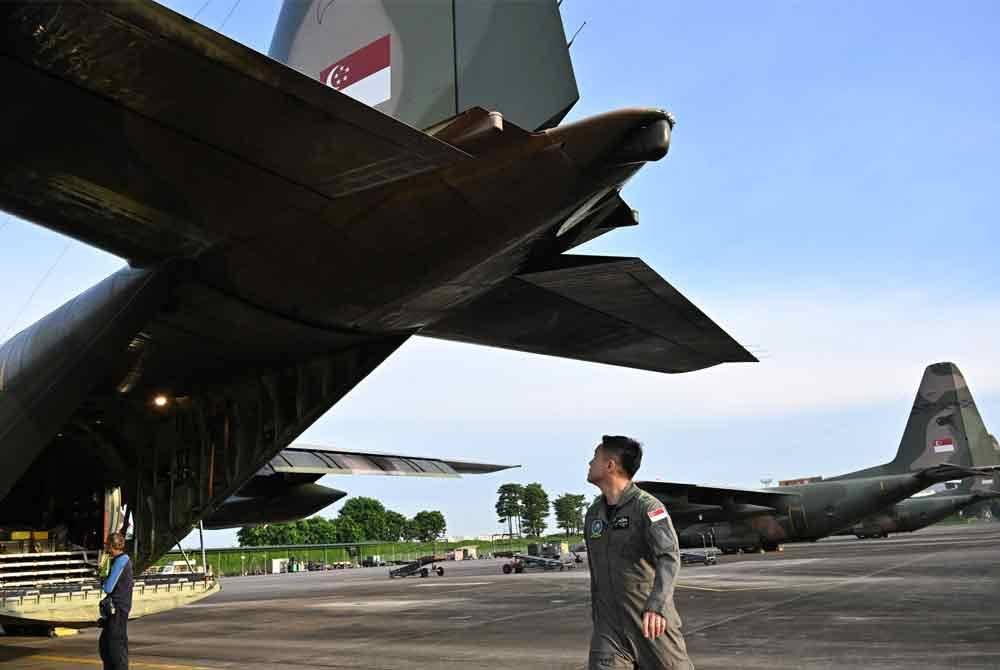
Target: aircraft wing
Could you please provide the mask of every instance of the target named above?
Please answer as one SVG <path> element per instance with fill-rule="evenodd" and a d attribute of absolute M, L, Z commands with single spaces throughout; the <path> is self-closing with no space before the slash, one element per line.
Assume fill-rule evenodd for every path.
<path fill-rule="evenodd" d="M 259 474 L 267 474 L 372 475 L 443 477 L 458 477 L 465 474 L 483 474 L 492 473 L 521 466 L 491 464 L 449 459 L 404 456 L 393 454 L 335 450 L 325 446 L 301 444 L 296 444 L 284 449 L 267 464 Z"/>
<path fill-rule="evenodd" d="M 755 358 L 723 330 L 640 259 L 563 254 L 551 266 L 513 277 L 419 333 L 432 337 L 667 373 L 687 372 L 727 362 L 754 362 Z"/>
<path fill-rule="evenodd" d="M 463 475 L 492 473 L 520 466 L 488 464 L 461 460 L 406 456 L 394 454 L 338 450 L 318 445 L 293 444 L 274 457 L 231 497 L 226 500 L 203 521 L 205 528 L 214 529 L 290 521 L 308 517 L 346 496 L 346 492 L 314 483 L 324 475 L 380 475 L 436 477 L 459 477 Z"/>
<path fill-rule="evenodd" d="M 192 256 L 220 244 L 234 244 L 295 220 L 329 220 L 331 200 L 464 160 L 467 154 L 152 2 L 9 3 L 0 3 L 0 20 L 7 30 L 0 46 L 0 73 L 9 92 L 0 111 L 0 123 L 13 128 L 48 127 L 44 137 L 28 132 L 5 144 L 0 179 L 3 207 L 18 215 L 135 262 L 150 263 L 168 258 Z M 76 123 L 64 124 L 67 113 Z"/>
<path fill-rule="evenodd" d="M 706 486 L 685 483 L 644 481 L 636 483 L 639 487 L 655 496 L 664 503 L 671 516 L 682 525 L 699 521 L 729 521 L 761 515 L 776 513 L 789 502 L 799 498 L 798 493 L 763 490 L 752 490 Z"/>

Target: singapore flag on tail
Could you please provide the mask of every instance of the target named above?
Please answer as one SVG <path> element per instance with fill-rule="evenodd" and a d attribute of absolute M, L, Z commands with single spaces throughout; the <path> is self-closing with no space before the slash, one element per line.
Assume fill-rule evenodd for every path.
<path fill-rule="evenodd" d="M 934 453 L 943 453 L 954 452 L 955 449 L 954 442 L 951 438 L 935 439 L 932 444 Z"/>
<path fill-rule="evenodd" d="M 391 96 L 390 36 L 387 34 L 332 64 L 320 72 L 320 79 L 324 84 L 368 105 L 374 106 L 388 100 Z"/>

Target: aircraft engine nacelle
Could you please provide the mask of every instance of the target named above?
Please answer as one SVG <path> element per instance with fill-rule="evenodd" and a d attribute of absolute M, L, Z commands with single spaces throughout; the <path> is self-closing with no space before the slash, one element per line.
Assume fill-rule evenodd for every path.
<path fill-rule="evenodd" d="M 308 517 L 347 495 L 345 492 L 313 483 L 291 485 L 281 492 L 263 496 L 231 496 L 203 521 L 205 529 L 217 529 L 293 521 Z"/>

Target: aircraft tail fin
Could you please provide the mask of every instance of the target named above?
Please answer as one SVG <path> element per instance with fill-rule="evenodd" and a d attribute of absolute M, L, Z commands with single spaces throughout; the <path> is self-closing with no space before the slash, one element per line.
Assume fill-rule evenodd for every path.
<path fill-rule="evenodd" d="M 518 127 L 534 130 L 557 125 L 579 97 L 557 0 L 525 2 L 430 0 L 284 0 L 268 55 L 299 71 L 415 127 L 425 129 L 476 106 L 499 112 Z"/>
<path fill-rule="evenodd" d="M 911 472 L 946 463 L 966 467 L 984 466 L 996 463 L 999 452 L 995 450 L 963 375 L 955 364 L 948 362 L 931 364 L 926 368 L 918 390 L 895 458 L 888 468 L 899 473 Z"/>

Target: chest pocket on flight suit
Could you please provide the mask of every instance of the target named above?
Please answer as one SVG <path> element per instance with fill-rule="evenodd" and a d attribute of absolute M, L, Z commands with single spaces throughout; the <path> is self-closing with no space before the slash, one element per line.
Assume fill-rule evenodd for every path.
<path fill-rule="evenodd" d="M 611 553 L 627 563 L 636 562 L 641 556 L 641 521 L 635 517 L 634 508 L 630 506 L 624 510 L 619 511 L 613 518 L 609 519 L 610 533 L 609 541 L 611 545 Z"/>

